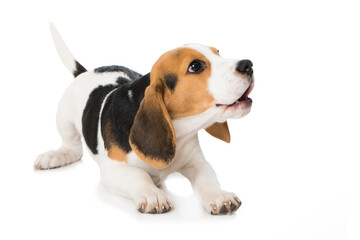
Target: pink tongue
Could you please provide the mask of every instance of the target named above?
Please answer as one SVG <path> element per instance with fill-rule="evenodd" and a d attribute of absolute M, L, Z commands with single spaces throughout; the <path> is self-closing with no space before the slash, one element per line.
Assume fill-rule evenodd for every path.
<path fill-rule="evenodd" d="M 248 100 L 248 96 L 251 91 L 252 91 L 253 87 L 253 85 L 250 85 L 250 86 L 239 100 L 240 101 L 244 101 Z"/>

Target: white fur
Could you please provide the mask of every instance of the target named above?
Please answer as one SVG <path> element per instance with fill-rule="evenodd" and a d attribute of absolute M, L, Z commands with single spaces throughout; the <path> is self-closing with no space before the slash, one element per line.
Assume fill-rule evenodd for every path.
<path fill-rule="evenodd" d="M 56 49 L 63 63 L 72 74 L 76 69 L 75 59 L 64 42 L 62 38 L 58 32 L 54 24 L 50 23 L 50 30 Z"/>
<path fill-rule="evenodd" d="M 241 204 L 235 194 L 221 190 L 214 171 L 203 156 L 198 139 L 198 130 L 208 127 L 216 122 L 224 122 L 228 117 L 225 109 L 214 107 L 200 114 L 172 121 L 176 135 L 176 155 L 171 165 L 164 169 L 157 169 L 145 163 L 132 151 L 127 156 L 127 163 L 117 161 L 109 159 L 102 137 L 100 125 L 98 131 L 98 154 L 94 155 L 89 152 L 99 165 L 103 185 L 111 192 L 133 199 L 138 209 L 142 212 L 155 212 L 160 213 L 169 211 L 172 206 L 166 194 L 159 188 L 164 182 L 169 174 L 178 171 L 190 180 L 195 191 L 199 194 L 203 206 L 208 213 L 218 214 L 226 208 L 229 213 L 236 210 Z M 109 73 L 96 73 L 89 71 L 78 76 L 66 91 L 59 105 L 57 117 L 57 126 L 64 143 L 57 151 L 53 151 L 40 155 L 34 164 L 37 169 L 45 169 L 63 166 L 80 159 L 82 154 L 81 140 L 82 132 L 82 126 L 81 119 L 84 108 L 91 92 L 100 85 L 114 84 L 119 76 L 129 78 L 126 74 L 121 72 Z M 212 75 L 209 81 L 209 91 L 219 103 L 230 103 L 239 98 L 249 85 L 247 80 L 235 74 L 235 60 L 225 60 L 211 52 L 208 48 L 198 45 L 187 46 L 195 49 L 205 55 L 212 64 Z M 54 27 L 52 25 L 52 31 L 57 48 L 64 63 L 70 71 L 74 70 L 69 60 L 74 59 Z M 249 109 L 237 109 L 233 115 L 245 115 Z M 128 97 L 132 99 L 132 93 L 128 92 Z"/>
<path fill-rule="evenodd" d="M 211 65 L 211 76 L 208 81 L 208 90 L 215 99 L 216 103 L 221 104 L 231 104 L 241 97 L 254 81 L 253 77 L 246 76 L 239 73 L 235 70 L 239 61 L 235 59 L 227 59 L 223 58 L 218 55 L 214 54 L 208 47 L 196 44 L 189 45 L 185 45 L 184 47 L 191 48 L 203 54 L 209 61 Z M 249 109 L 243 109 L 246 113 L 240 111 L 230 113 L 226 113 L 224 117 L 227 119 L 230 118 L 238 118 L 246 115 Z"/>

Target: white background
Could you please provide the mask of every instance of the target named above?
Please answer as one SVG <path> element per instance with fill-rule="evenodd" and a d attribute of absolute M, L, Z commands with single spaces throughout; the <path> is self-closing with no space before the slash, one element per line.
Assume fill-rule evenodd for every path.
<path fill-rule="evenodd" d="M 0 239 L 277 239 L 347 239 L 346 234 L 360 237 L 356 229 L 359 225 L 359 168 L 355 162 L 359 162 L 360 46 L 360 13 L 355 1 L 178 1 L 30 1 L 2 1 L 0 5 L 1 116 L 0 215 Z M 175 207 L 172 212 L 162 215 L 143 215 L 137 212 L 132 202 L 105 192 L 99 182 L 99 174 L 97 164 L 86 153 L 82 161 L 62 169 L 38 172 L 32 169 L 33 161 L 41 152 L 57 148 L 61 142 L 54 125 L 57 104 L 66 87 L 71 83 L 72 78 L 58 58 L 49 33 L 48 24 L 54 22 L 78 61 L 89 69 L 110 64 L 124 65 L 143 73 L 148 73 L 152 65 L 163 52 L 187 43 L 199 43 L 217 47 L 223 57 L 253 60 L 256 80 L 256 86 L 251 96 L 254 102 L 252 112 L 243 119 L 229 122 L 233 142 L 228 145 L 213 138 L 202 131 L 199 137 L 206 157 L 213 166 L 224 189 L 237 193 L 244 205 L 232 216 L 213 217 L 203 211 L 187 180 L 177 175 L 168 178 L 168 188 Z"/>

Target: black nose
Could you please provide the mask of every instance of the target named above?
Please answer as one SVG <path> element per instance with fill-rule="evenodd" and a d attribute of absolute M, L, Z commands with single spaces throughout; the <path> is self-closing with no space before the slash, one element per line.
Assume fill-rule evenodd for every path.
<path fill-rule="evenodd" d="M 250 77 L 253 73 L 252 65 L 253 67 L 253 65 L 251 61 L 249 60 L 241 60 L 240 62 L 239 60 L 237 67 L 236 66 L 236 71 L 240 72 L 240 73 L 249 75 Z"/>

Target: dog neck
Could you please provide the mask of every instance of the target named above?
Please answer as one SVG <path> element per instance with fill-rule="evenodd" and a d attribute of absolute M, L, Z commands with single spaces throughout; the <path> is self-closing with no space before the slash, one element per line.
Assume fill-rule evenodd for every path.
<path fill-rule="evenodd" d="M 194 135 L 201 129 L 205 129 L 213 124 L 217 121 L 215 117 L 217 112 L 216 109 L 211 108 L 199 114 L 192 116 L 172 120 L 176 136 L 177 143 L 181 142 L 185 139 Z"/>

